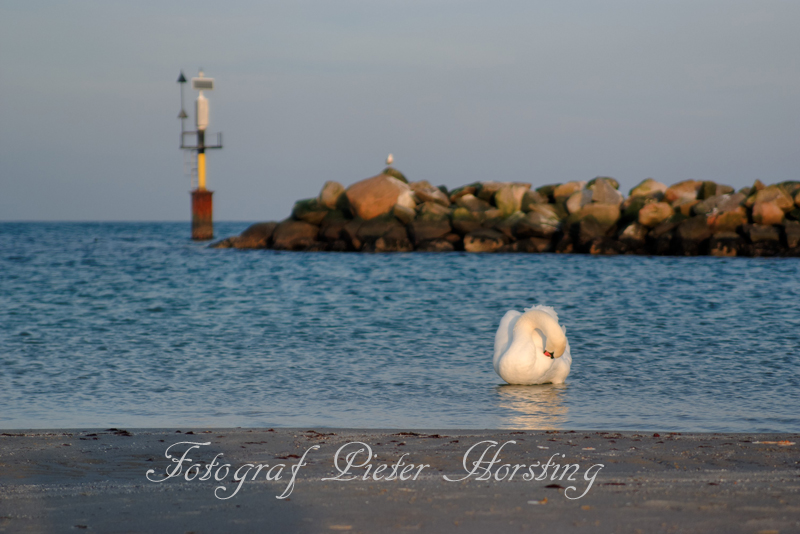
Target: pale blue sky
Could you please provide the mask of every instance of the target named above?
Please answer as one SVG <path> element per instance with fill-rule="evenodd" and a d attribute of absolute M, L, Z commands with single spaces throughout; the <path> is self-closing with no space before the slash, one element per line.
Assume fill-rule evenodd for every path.
<path fill-rule="evenodd" d="M 669 183 L 689 178 L 718 180 L 741 188 L 757 178 L 769 182 L 800 178 L 800 31 L 800 1 L 549 1 L 545 2 L 399 1 L 188 2 L 4 1 L 0 7 L 0 220 L 189 220 L 189 184 L 178 145 L 179 70 L 194 76 L 201 65 L 218 83 L 210 95 L 211 131 L 224 131 L 226 148 L 208 155 L 208 185 L 215 193 L 216 220 L 262 220 L 286 218 L 295 199 L 315 196 L 326 179 L 349 183 L 378 173 L 388 152 L 410 179 L 454 186 L 478 180 L 529 181 L 537 185 L 610 174 L 620 180 L 625 191 L 647 176 Z M 189 104 L 197 95 L 186 88 Z"/>

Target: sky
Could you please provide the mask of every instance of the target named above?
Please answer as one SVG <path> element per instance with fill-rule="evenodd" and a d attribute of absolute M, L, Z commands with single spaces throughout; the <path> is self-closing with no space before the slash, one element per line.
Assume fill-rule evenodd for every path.
<path fill-rule="evenodd" d="M 622 1 L 322 0 L 205 2 L 4 0 L 0 5 L 0 220 L 188 221 L 190 182 L 179 145 L 180 71 L 191 77 L 201 68 L 217 82 L 210 98 L 210 133 L 223 131 L 225 147 L 207 154 L 208 188 L 214 191 L 215 220 L 242 221 L 281 220 L 290 214 L 294 200 L 316 196 L 326 179 L 348 184 L 379 173 L 389 152 L 407 178 L 453 187 L 480 180 L 521 181 L 539 185 L 604 176 L 616 177 L 624 192 L 649 176 L 668 184 L 687 179 L 713 180 L 740 188 L 758 179 L 769 183 L 800 178 L 800 31 L 800 1 Z M 186 85 L 186 109 L 193 117 L 194 92 Z"/>

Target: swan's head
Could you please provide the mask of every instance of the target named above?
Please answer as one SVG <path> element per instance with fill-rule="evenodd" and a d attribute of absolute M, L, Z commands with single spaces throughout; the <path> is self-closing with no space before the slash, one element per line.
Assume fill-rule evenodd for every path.
<path fill-rule="evenodd" d="M 536 346 L 540 346 L 544 356 L 553 359 L 561 357 L 567 349 L 567 339 L 563 330 L 555 319 L 545 312 L 538 310 L 531 310 L 522 315 L 514 328 L 522 328 L 529 332 L 533 339 Z"/>

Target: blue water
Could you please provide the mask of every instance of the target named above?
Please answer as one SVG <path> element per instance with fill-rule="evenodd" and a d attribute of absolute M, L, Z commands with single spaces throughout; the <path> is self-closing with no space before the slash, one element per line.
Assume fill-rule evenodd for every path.
<path fill-rule="evenodd" d="M 186 223 L 1 223 L 0 228 L 0 428 L 311 426 L 389 428 L 544 428 L 701 431 L 800 431 L 800 260 L 505 254 L 358 254 L 215 250 L 189 240 Z M 554 306 L 567 330 L 574 360 L 567 383 L 560 386 L 503 386 L 491 366 L 493 336 L 503 312 L 537 303 Z M 219 236 L 238 234 L 247 224 L 216 224 Z"/>

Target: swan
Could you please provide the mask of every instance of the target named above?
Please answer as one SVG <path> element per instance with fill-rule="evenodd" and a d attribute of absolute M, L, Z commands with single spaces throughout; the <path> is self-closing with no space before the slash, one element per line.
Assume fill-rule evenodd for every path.
<path fill-rule="evenodd" d="M 558 323 L 558 316 L 552 307 L 539 305 L 531 308 L 526 308 L 523 314 L 515 310 L 508 311 L 502 318 L 495 337 L 493 365 L 496 372 L 501 378 L 510 384 L 521 385 L 552 383 L 556 384 L 563 383 L 569 373 L 572 359 L 565 328 Z"/>

